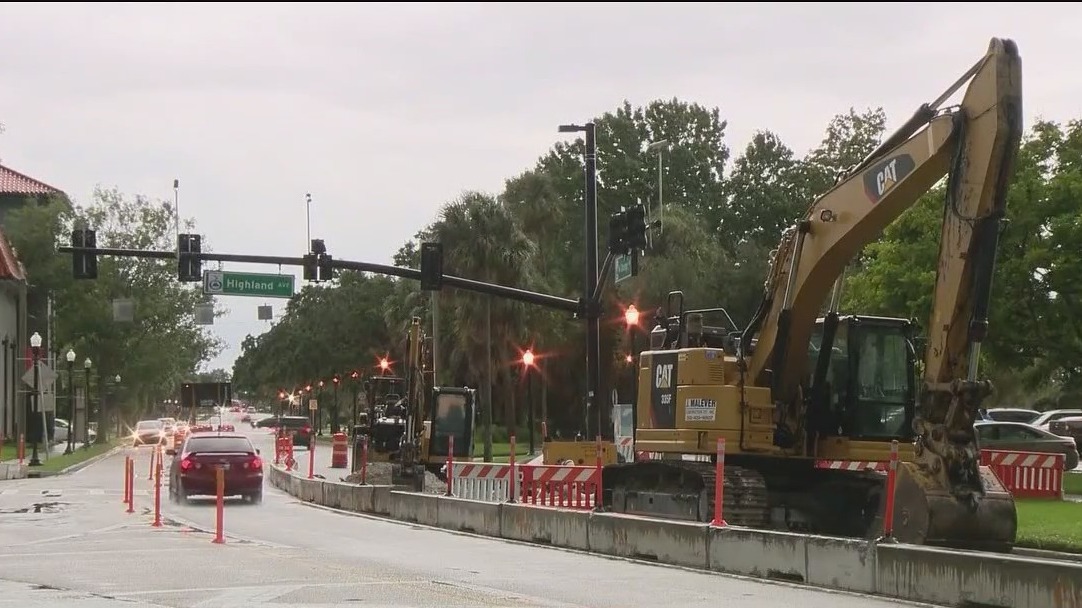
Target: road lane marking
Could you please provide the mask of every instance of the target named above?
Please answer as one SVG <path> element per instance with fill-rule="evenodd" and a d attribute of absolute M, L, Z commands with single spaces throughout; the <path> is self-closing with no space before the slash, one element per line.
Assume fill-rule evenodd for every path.
<path fill-rule="evenodd" d="M 50 557 L 75 556 L 110 555 L 119 555 L 141 553 L 159 553 L 164 550 L 160 547 L 155 548 L 142 548 L 107 550 L 92 550 L 68 551 L 27 553 L 0 553 L 0 559 L 7 558 Z M 206 551 L 204 547 L 181 547 L 179 548 L 168 548 L 169 553 Z"/>
<path fill-rule="evenodd" d="M 265 588 L 260 586 L 246 586 L 244 587 L 216 587 L 194 588 L 190 587 L 167 589 L 147 590 L 127 592 L 110 592 L 109 596 L 122 597 L 133 597 L 164 594 L 196 593 L 205 592 L 228 592 L 243 589 L 260 589 Z M 398 585 L 415 585 L 430 584 L 431 580 L 423 579 L 406 579 L 402 580 L 370 581 L 335 582 L 325 583 L 296 582 L 298 588 L 323 588 L 363 586 Z"/>
<path fill-rule="evenodd" d="M 215 596 L 194 604 L 190 608 L 233 608 L 237 606 L 256 606 L 268 603 L 282 596 L 304 588 L 305 584 L 296 584 L 294 585 L 282 585 L 251 587 L 237 587 L 221 593 Z"/>

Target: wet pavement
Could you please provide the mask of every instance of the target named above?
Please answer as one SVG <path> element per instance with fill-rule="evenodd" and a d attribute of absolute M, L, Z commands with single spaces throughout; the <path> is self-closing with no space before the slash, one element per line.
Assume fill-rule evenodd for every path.
<path fill-rule="evenodd" d="M 308 506 L 267 485 L 262 505 L 228 502 L 225 511 L 226 544 L 212 544 L 215 519 L 213 501 L 179 505 L 169 503 L 167 486 L 162 488 L 163 527 L 152 528 L 153 484 L 148 478 L 151 449 L 125 450 L 136 456 L 135 514 L 126 514 L 122 502 L 123 452 L 67 476 L 0 482 L 0 606 L 34 607 L 169 606 L 177 608 L 327 606 L 419 608 L 425 607 L 652 608 L 769 608 L 882 608 L 914 604 L 641 563 L 467 535 Z M 273 459 L 273 436 L 263 430 L 250 430 L 238 424 L 237 429 L 249 433 L 266 458 Z M 328 469 L 327 479 L 337 479 L 345 470 Z"/>

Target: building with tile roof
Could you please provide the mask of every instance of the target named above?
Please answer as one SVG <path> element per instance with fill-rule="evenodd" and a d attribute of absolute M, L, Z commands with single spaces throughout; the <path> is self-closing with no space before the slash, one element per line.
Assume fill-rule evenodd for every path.
<path fill-rule="evenodd" d="M 23 410 L 17 405 L 25 403 L 25 391 L 15 390 L 28 365 L 26 361 L 30 334 L 36 331 L 40 333 L 45 341 L 46 349 L 43 355 L 50 364 L 55 363 L 52 359 L 49 314 L 49 296 L 47 292 L 34 288 L 31 284 L 33 277 L 29 276 L 9 238 L 11 232 L 5 228 L 8 213 L 25 205 L 44 204 L 57 199 L 68 200 L 64 192 L 57 188 L 4 165 L 0 165 L 0 367 L 6 373 L 2 376 L 10 379 L 0 395 L 0 438 L 13 439 L 21 432 L 19 422 L 23 421 Z M 44 401 L 51 401 L 51 394 Z M 51 405 L 42 401 L 47 408 Z"/>

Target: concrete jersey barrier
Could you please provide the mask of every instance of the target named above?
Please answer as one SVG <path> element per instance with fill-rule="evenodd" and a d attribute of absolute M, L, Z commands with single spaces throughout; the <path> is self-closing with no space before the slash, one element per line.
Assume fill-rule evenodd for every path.
<path fill-rule="evenodd" d="M 749 529 L 733 526 L 715 529 L 706 524 L 506 503 L 483 502 L 435 495 L 395 491 L 389 486 L 369 486 L 304 479 L 271 465 L 269 477 L 271 484 L 306 502 L 452 530 L 732 574 L 738 574 L 949 606 L 980 606 L 986 608 L 1082 608 L 1082 563 L 963 551 Z"/>

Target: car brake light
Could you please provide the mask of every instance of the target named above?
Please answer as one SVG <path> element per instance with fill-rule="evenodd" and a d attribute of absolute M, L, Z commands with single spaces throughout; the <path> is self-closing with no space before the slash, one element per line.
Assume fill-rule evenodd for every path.
<path fill-rule="evenodd" d="M 246 464 L 247 467 L 254 470 L 260 470 L 264 467 L 261 458 L 258 456 L 253 456 L 251 460 Z"/>
<path fill-rule="evenodd" d="M 193 468 L 195 463 L 189 458 L 191 457 L 186 457 L 181 461 L 180 466 L 181 470 L 184 471 L 191 470 L 189 469 Z"/>
<path fill-rule="evenodd" d="M 311 430 L 311 426 L 305 425 L 301 430 L 302 434 L 310 434 Z"/>

